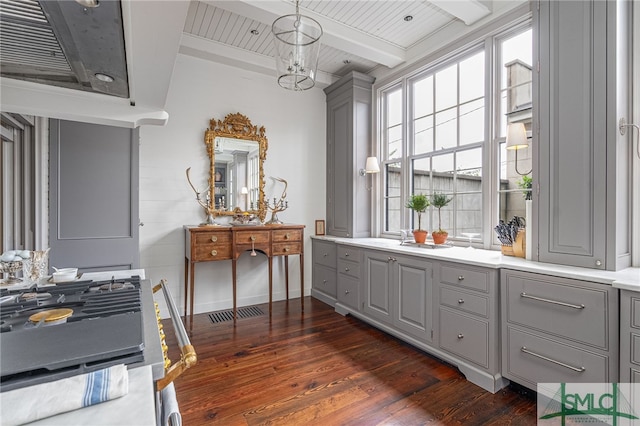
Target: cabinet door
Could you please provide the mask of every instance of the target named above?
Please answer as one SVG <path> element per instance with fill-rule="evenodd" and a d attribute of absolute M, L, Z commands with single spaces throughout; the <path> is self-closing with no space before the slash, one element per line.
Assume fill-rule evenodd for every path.
<path fill-rule="evenodd" d="M 390 268 L 392 265 L 392 257 L 383 253 L 371 252 L 365 252 L 364 257 L 364 303 L 363 312 L 371 317 L 388 323 L 392 322 L 391 280 Z"/>
<path fill-rule="evenodd" d="M 539 121 L 539 139 L 532 142 L 539 150 L 539 205 L 537 225 L 539 229 L 539 261 L 605 269 L 607 206 L 606 148 L 607 144 L 607 98 L 616 94 L 607 92 L 607 2 L 590 0 L 586 1 L 550 1 L 540 2 L 539 56 L 540 60 L 538 117 Z"/>
<path fill-rule="evenodd" d="M 432 342 L 433 307 L 433 289 L 432 268 L 431 264 L 421 259 L 398 257 L 393 262 L 392 275 L 393 273 L 392 283 L 395 294 L 395 307 L 394 326 L 424 341 Z"/>

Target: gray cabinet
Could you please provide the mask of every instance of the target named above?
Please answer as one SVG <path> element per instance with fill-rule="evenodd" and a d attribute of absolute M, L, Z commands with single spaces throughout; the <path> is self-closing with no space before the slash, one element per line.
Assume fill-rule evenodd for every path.
<path fill-rule="evenodd" d="M 337 299 L 336 310 L 343 314 L 354 311 L 360 311 L 360 276 L 361 254 L 360 250 L 347 246 L 341 245 L 337 245 Z"/>
<path fill-rule="evenodd" d="M 538 160 L 535 175 L 540 185 L 537 197 L 538 261 L 599 269 L 617 270 L 630 265 L 630 219 L 629 209 L 631 143 L 617 132 L 618 117 L 628 117 L 627 97 L 629 92 L 626 41 L 628 37 L 624 13 L 620 20 L 616 20 L 617 8 L 628 8 L 628 2 L 605 2 L 597 0 L 539 2 L 539 13 L 537 22 L 539 70 L 535 77 L 538 83 L 538 101 L 535 112 L 539 127 L 538 137 L 533 139 L 534 153 Z"/>
<path fill-rule="evenodd" d="M 368 179 L 358 175 L 359 169 L 363 168 L 367 157 L 371 155 L 370 119 L 371 115 L 372 89 L 374 78 L 354 71 L 324 89 L 327 103 L 327 176 L 326 231 L 328 235 L 344 237 L 370 237 L 371 228 L 371 203 Z"/>
<path fill-rule="evenodd" d="M 336 266 L 337 262 L 336 253 L 336 247 L 335 242 L 312 239 L 312 260 L 313 264 L 312 271 L 312 285 L 311 292 L 312 296 L 333 306 L 335 305 L 337 293 L 337 277 Z"/>
<path fill-rule="evenodd" d="M 446 262 L 440 262 L 436 269 L 436 278 L 438 293 L 438 341 L 441 349 L 452 354 L 461 361 L 457 365 L 467 378 L 494 392 L 505 386 L 508 382 L 501 376 L 500 351 L 500 334 L 498 286 L 498 272 L 492 269 Z"/>
<path fill-rule="evenodd" d="M 640 293 L 627 290 L 620 290 L 620 374 L 619 381 L 622 383 L 640 383 Z"/>
<path fill-rule="evenodd" d="M 523 385 L 535 390 L 538 383 L 552 383 L 565 382 L 578 383 L 601 382 L 618 382 L 618 290 L 608 285 L 504 269 L 501 273 L 503 326 L 502 331 L 502 367 L 504 376 Z"/>
<path fill-rule="evenodd" d="M 366 251 L 364 255 L 363 288 L 363 313 L 368 316 L 402 331 L 416 338 L 425 343 L 431 343 L 433 339 L 433 284 L 431 263 L 421 258 L 416 258 L 376 251 Z"/>

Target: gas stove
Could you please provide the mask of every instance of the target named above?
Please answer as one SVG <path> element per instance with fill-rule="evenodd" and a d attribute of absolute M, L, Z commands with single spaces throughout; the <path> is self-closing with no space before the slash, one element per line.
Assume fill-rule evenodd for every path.
<path fill-rule="evenodd" d="M 138 276 L 127 278 L 102 281 L 85 280 L 42 287 L 14 293 L 3 291 L 0 296 L 7 299 L 0 306 L 0 392 L 50 381 L 97 370 L 120 363 L 129 364 L 144 360 L 144 341 L 141 280 Z"/>

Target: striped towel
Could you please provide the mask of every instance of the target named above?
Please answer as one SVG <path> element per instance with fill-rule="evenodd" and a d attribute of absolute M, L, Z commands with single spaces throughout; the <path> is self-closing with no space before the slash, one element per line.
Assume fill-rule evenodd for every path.
<path fill-rule="evenodd" d="M 124 363 L 104 369 L 51 382 L 0 393 L 0 422 L 3 426 L 18 425 L 96 404 L 123 396 L 128 393 L 128 372 Z"/>

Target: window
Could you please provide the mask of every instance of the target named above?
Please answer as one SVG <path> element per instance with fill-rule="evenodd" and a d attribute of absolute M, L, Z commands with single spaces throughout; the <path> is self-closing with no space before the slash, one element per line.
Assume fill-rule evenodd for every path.
<path fill-rule="evenodd" d="M 430 65 L 378 89 L 379 107 L 379 133 L 382 146 L 383 180 L 381 235 L 395 235 L 403 229 L 417 227 L 417 220 L 405 206 L 408 195 L 443 193 L 453 201 L 441 211 L 441 226 L 436 209 L 431 208 L 423 218 L 422 228 L 432 232 L 440 227 L 449 232 L 449 238 L 467 241 L 470 234 L 486 246 L 497 242 L 490 227 L 500 218 L 506 219 L 516 214 L 524 217 L 524 197 L 518 183 L 522 178 L 511 171 L 515 153 L 504 148 L 507 122 L 522 122 L 531 127 L 531 63 L 532 49 L 530 24 L 520 24 L 517 28 L 488 38 L 440 62 Z M 518 169 L 531 169 L 531 156 L 526 149 L 518 153 Z M 491 200 L 499 200 L 493 207 Z M 491 181 L 500 181 L 494 186 Z"/>

